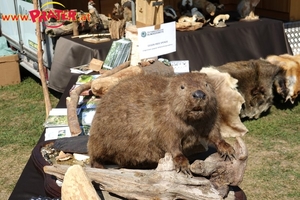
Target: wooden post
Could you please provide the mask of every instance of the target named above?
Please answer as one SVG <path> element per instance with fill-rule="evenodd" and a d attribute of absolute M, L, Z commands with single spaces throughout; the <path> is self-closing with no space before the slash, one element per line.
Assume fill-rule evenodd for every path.
<path fill-rule="evenodd" d="M 158 25 L 163 23 L 164 22 L 163 17 L 163 1 L 161 0 L 138 0 L 140 1 L 136 1 L 136 23 L 137 27 L 148 26 Z"/>
<path fill-rule="evenodd" d="M 37 36 L 38 50 L 37 54 L 38 58 L 38 66 L 40 78 L 42 85 L 43 92 L 44 96 L 45 107 L 46 111 L 46 118 L 47 118 L 51 109 L 51 104 L 49 96 L 49 93 L 45 78 L 43 63 L 42 57 L 43 51 L 42 52 L 41 35 L 40 27 L 40 23 L 37 19 L 36 24 L 36 32 Z M 38 4 L 37 0 L 33 0 L 34 9 L 37 10 L 38 10 Z"/>

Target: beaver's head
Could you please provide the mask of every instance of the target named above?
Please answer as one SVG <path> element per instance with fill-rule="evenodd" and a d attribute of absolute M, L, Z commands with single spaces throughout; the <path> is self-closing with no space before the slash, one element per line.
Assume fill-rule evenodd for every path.
<path fill-rule="evenodd" d="M 176 114 L 176 115 L 180 116 L 183 120 L 197 120 L 203 117 L 207 112 L 211 112 L 210 109 L 217 109 L 217 103 L 213 87 L 207 80 L 207 75 L 202 73 L 188 73 L 186 74 L 182 74 L 177 76 L 172 79 L 169 86 L 167 90 L 168 93 L 171 97 L 171 101 L 170 103 Z"/>

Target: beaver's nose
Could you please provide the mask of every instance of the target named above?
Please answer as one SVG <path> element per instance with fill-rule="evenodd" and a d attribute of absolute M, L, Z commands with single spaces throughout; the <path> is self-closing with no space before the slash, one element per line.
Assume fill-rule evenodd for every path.
<path fill-rule="evenodd" d="M 203 91 L 199 90 L 198 90 L 193 93 L 193 97 L 196 98 L 205 99 L 206 95 Z"/>

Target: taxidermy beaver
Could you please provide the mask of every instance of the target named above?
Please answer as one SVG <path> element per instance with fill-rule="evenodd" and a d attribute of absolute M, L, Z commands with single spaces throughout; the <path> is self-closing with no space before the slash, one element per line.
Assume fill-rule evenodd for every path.
<path fill-rule="evenodd" d="M 159 159 L 164 157 L 166 152 L 171 153 L 177 172 L 181 171 L 186 174 L 190 174 L 188 156 L 202 151 L 207 150 L 207 143 L 211 142 L 222 156 L 233 158 L 234 150 L 222 137 L 219 130 L 219 121 L 218 106 L 213 87 L 208 83 L 206 74 L 198 73 L 188 73 L 170 77 L 165 77 L 157 75 L 143 74 L 122 81 L 107 92 L 102 98 L 98 106 L 92 122 L 88 144 L 88 151 L 90 158 L 91 167 L 103 168 L 103 164 L 113 162 L 121 167 L 134 168 L 154 168 L 157 166 Z"/>

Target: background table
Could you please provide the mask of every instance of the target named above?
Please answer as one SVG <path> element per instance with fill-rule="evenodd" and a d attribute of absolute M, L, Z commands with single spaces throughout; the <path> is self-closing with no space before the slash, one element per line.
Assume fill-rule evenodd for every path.
<path fill-rule="evenodd" d="M 162 56 L 160 56 L 172 60 L 189 60 L 190 66 L 190 70 L 200 70 L 202 67 L 211 65 L 218 66 L 222 65 L 228 62 L 264 58 L 269 55 L 277 55 L 286 53 L 293 54 L 287 40 L 284 30 L 283 22 L 281 21 L 264 18 L 254 21 L 240 21 L 228 22 L 226 28 L 217 28 L 209 26 L 205 26 L 205 27 L 196 31 L 184 32 L 177 31 L 176 42 L 176 52 Z"/>
<path fill-rule="evenodd" d="M 266 19 L 261 19 L 254 22 L 233 22 L 228 23 L 228 27 L 219 29 L 208 26 L 196 31 L 188 32 L 177 32 L 177 52 L 162 56 L 171 60 L 190 60 L 190 70 L 198 70 L 207 65 L 213 65 L 217 66 L 232 61 L 255 59 L 272 54 L 276 54 L 291 53 L 291 50 L 286 39 L 284 32 L 283 25 L 281 21 Z M 71 74 L 68 68 L 88 63 L 93 57 L 104 59 L 110 47 L 111 42 L 96 44 L 84 43 L 79 39 L 73 39 L 69 36 L 59 38 L 55 51 L 55 58 L 51 71 L 51 86 L 64 92 L 57 106 L 59 108 L 66 108 L 65 99 L 69 94 L 69 90 L 76 81 L 78 76 Z M 10 197 L 13 200 L 28 199 L 39 196 L 49 196 L 45 189 L 43 173 L 36 167 L 31 157 L 30 157 Z M 44 134 L 43 132 L 39 141 L 40 142 L 44 141 Z"/>
<path fill-rule="evenodd" d="M 86 42 L 81 38 L 72 38 L 70 34 L 67 36 L 62 36 L 57 40 L 52 63 L 50 70 L 49 83 L 49 87 L 59 92 L 63 93 L 72 75 L 70 71 L 70 68 L 90 63 L 93 58 L 104 60 L 106 57 L 111 46 L 113 40 L 108 42 L 98 43 L 98 44 Z"/>
<path fill-rule="evenodd" d="M 41 167 L 37 166 L 33 155 L 31 155 L 11 195 L 9 200 L 28 200 L 34 197 L 39 197 L 60 198 L 60 190 L 58 193 L 57 190 L 58 186 L 50 185 L 44 178 L 45 174 L 41 172 Z M 69 90 L 75 83 L 79 75 L 72 75 L 64 93 L 62 95 L 58 103 L 57 108 L 66 108 L 65 98 L 69 96 Z M 246 200 L 245 193 L 238 187 L 232 187 L 231 189 L 235 194 L 236 200 Z M 208 152 L 203 152 L 199 158 L 203 160 L 209 155 L 217 151 L 215 149 L 209 148 Z M 37 147 L 41 143 L 43 144 L 45 138 L 43 132 L 38 142 Z"/>
<path fill-rule="evenodd" d="M 264 58 L 269 55 L 277 55 L 287 53 L 293 54 L 287 40 L 284 30 L 283 22 L 281 21 L 264 18 L 255 21 L 249 22 L 236 21 L 228 22 L 226 28 L 216 28 L 208 25 L 195 31 L 182 32 L 176 31 L 176 52 L 160 56 L 172 60 L 189 60 L 190 70 L 200 70 L 202 67 L 210 65 L 218 66 L 228 62 Z M 60 37 L 57 42 L 56 46 L 49 79 L 49 87 L 59 92 L 63 92 L 71 76 L 70 68 L 88 63 L 94 58 L 104 60 L 110 48 L 112 41 L 96 44 L 85 42 L 81 39 L 77 38 L 72 39 L 71 36 Z"/>

